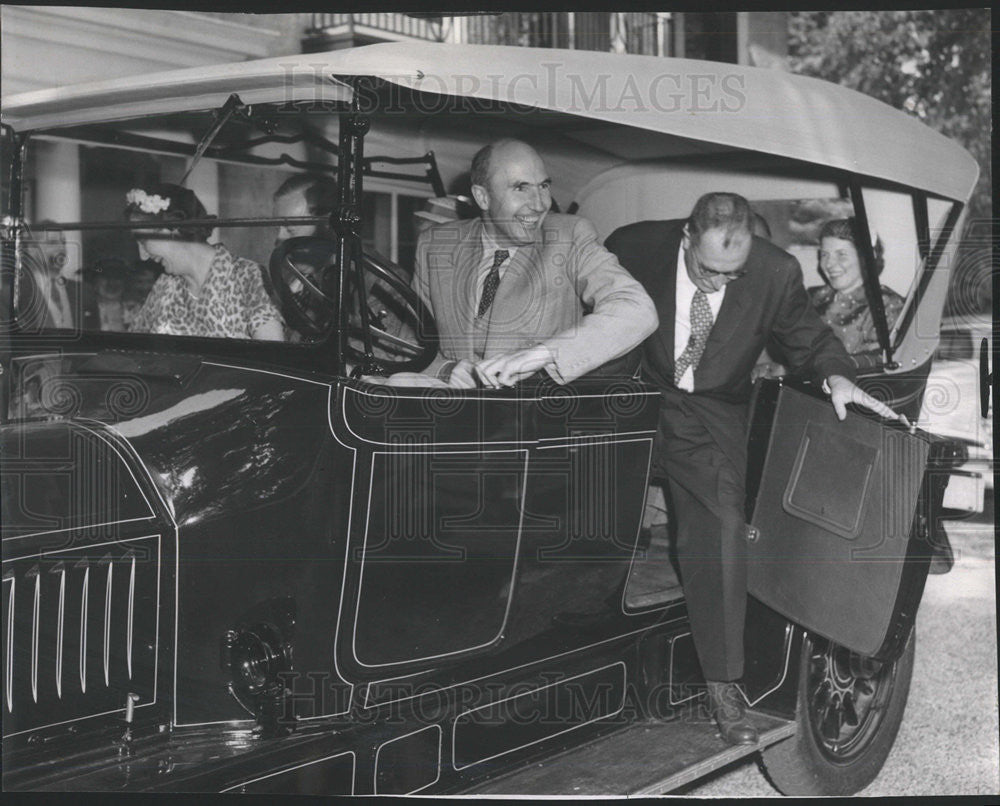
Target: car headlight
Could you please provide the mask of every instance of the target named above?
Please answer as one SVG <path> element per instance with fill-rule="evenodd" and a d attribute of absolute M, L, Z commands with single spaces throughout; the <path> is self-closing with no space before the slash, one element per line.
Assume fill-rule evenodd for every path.
<path fill-rule="evenodd" d="M 220 642 L 220 667 L 228 678 L 228 689 L 241 706 L 253 715 L 269 735 L 288 730 L 289 725 L 278 725 L 283 721 L 288 722 L 283 703 L 287 695 L 286 682 L 282 677 L 293 670 L 292 641 L 295 629 L 296 605 L 292 596 L 266 600 L 255 605 L 235 621 L 235 626 L 224 633 Z"/>
<path fill-rule="evenodd" d="M 291 670 L 291 646 L 285 642 L 277 629 L 272 624 L 260 623 L 243 629 L 227 631 L 223 638 L 222 655 L 222 669 L 228 672 L 235 693 L 243 697 L 253 697 L 267 692 L 280 683 L 280 674 Z"/>

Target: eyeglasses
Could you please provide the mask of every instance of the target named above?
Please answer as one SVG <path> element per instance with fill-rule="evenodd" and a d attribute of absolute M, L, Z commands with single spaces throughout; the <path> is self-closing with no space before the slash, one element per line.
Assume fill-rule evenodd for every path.
<path fill-rule="evenodd" d="M 748 269 L 745 265 L 737 270 L 730 272 L 724 272 L 715 270 L 702 265 L 693 246 L 689 246 L 685 251 L 685 259 L 697 272 L 707 278 L 713 278 L 717 277 L 722 278 L 728 282 L 742 277 L 747 274 Z"/>

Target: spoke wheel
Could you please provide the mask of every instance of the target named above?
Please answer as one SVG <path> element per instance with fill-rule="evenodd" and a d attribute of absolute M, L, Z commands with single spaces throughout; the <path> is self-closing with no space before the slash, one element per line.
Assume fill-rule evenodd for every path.
<path fill-rule="evenodd" d="M 905 709 L 912 673 L 916 635 L 912 633 L 899 659 L 880 664 L 860 656 L 817 636 L 808 636 L 804 642 L 799 683 L 796 735 L 764 750 L 763 761 L 769 778 L 781 792 L 791 795 L 852 795 L 869 784 L 878 775 L 893 744 Z"/>
<path fill-rule="evenodd" d="M 867 665 L 853 653 L 826 640 L 817 638 L 812 641 L 808 672 L 808 705 L 810 712 L 809 724 L 814 733 L 814 738 L 827 756 L 834 762 L 845 762 L 865 750 L 881 725 L 896 677 L 896 664 Z"/>

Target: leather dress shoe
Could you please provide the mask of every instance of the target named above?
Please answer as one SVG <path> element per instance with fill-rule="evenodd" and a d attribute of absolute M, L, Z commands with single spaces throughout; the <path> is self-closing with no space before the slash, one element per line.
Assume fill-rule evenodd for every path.
<path fill-rule="evenodd" d="M 747 717 L 745 700 L 734 682 L 725 682 L 707 681 L 710 713 L 717 723 L 722 739 L 727 743 L 733 745 L 757 744 L 759 738 L 757 730 Z"/>

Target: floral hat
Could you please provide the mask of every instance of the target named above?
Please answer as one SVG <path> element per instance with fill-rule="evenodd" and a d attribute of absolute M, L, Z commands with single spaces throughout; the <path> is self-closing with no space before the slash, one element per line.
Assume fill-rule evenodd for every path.
<path fill-rule="evenodd" d="M 126 201 L 129 206 L 136 208 L 141 212 L 153 215 L 167 210 L 170 206 L 171 201 L 170 198 L 164 198 L 159 195 L 151 194 L 140 188 L 134 188 L 126 194 Z"/>
<path fill-rule="evenodd" d="M 164 222 L 164 226 L 176 232 L 174 237 L 190 241 L 207 241 L 211 234 L 213 227 L 209 225 L 201 225 L 189 227 L 177 226 L 179 222 L 196 219 L 211 219 L 204 206 L 192 190 L 176 184 L 163 182 L 157 182 L 131 188 L 125 195 L 126 205 L 125 214 L 128 219 Z"/>

